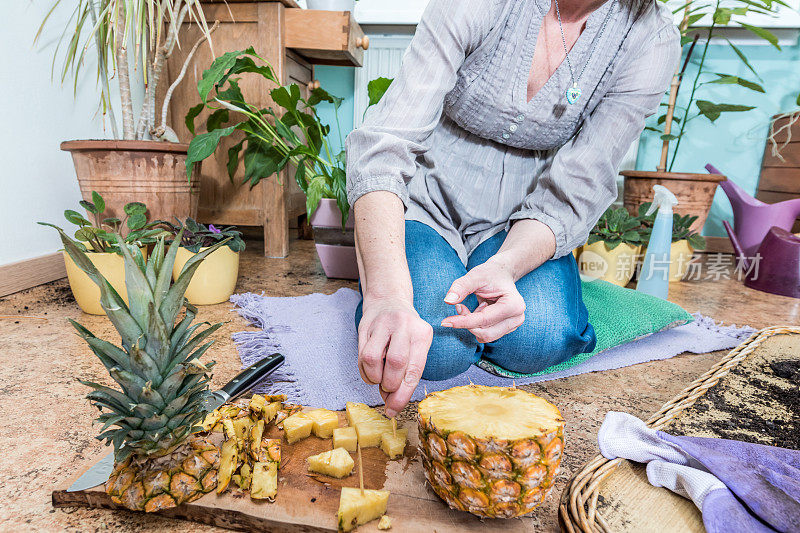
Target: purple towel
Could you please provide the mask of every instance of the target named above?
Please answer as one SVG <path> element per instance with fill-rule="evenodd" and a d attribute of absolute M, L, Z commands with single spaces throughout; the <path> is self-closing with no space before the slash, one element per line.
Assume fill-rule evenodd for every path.
<path fill-rule="evenodd" d="M 625 413 L 609 412 L 598 434 L 598 441 L 602 455 L 609 459 L 620 457 L 647 464 L 648 481 L 655 486 L 665 487 L 692 500 L 702 512 L 704 525 L 709 533 L 727 533 L 761 531 L 800 532 L 800 451 L 724 439 L 676 436 L 648 428 L 641 420 Z"/>

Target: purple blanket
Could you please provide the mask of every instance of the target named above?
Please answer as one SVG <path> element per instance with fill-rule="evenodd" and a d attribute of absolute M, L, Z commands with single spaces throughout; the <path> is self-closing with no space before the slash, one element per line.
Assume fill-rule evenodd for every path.
<path fill-rule="evenodd" d="M 287 357 L 284 366 L 256 390 L 286 393 L 293 402 L 336 410 L 344 409 L 346 401 L 355 401 L 375 405 L 383 404 L 376 387 L 365 384 L 360 378 L 356 364 L 357 346 L 354 311 L 361 297 L 356 290 L 342 288 L 332 295 L 318 294 L 296 297 L 271 297 L 250 293 L 234 295 L 231 299 L 240 315 L 260 330 L 235 333 L 234 338 L 244 367 L 278 350 Z M 601 352 L 584 362 L 565 370 L 546 375 L 515 380 L 518 385 L 556 379 L 584 373 L 618 368 L 648 361 L 666 359 L 684 352 L 702 353 L 735 347 L 754 332 L 750 327 L 719 326 L 706 317 L 695 315 L 696 320 L 689 324 L 665 331 Z M 509 386 L 511 379 L 495 376 L 473 365 L 466 373 L 449 380 L 436 382 L 423 380 L 411 399 L 420 400 L 425 393 L 470 383 L 488 385 Z"/>

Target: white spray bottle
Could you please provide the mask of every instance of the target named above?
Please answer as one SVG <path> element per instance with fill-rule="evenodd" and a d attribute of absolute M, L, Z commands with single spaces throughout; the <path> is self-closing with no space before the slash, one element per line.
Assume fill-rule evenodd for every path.
<path fill-rule="evenodd" d="M 666 187 L 659 185 L 653 185 L 654 197 L 652 204 L 646 214 L 648 216 L 657 211 L 654 224 L 637 284 L 636 289 L 647 294 L 664 299 L 668 297 L 670 253 L 672 238 L 673 208 L 678 202 L 676 197 Z"/>

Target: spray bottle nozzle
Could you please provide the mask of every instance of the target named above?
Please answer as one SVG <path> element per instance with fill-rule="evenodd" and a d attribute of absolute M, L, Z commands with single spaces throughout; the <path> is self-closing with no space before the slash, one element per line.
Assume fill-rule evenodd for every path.
<path fill-rule="evenodd" d="M 646 213 L 647 217 L 658 210 L 660 214 L 671 215 L 673 211 L 673 206 L 677 205 L 678 201 L 674 194 L 667 188 L 661 185 L 654 185 L 653 188 L 654 194 L 653 201 Z"/>

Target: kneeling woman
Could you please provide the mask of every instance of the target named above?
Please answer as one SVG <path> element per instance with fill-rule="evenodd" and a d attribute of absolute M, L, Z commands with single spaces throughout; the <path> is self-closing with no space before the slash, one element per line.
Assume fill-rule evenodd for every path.
<path fill-rule="evenodd" d="M 420 378 L 442 380 L 458 375 L 482 358 L 510 371 L 532 373 L 593 349 L 596 338 L 582 301 L 580 279 L 570 250 L 584 243 L 590 229 L 616 196 L 616 167 L 659 103 L 680 56 L 679 38 L 668 9 L 653 0 L 496 0 L 431 0 L 403 61 L 402 69 L 379 104 L 370 110 L 364 124 L 347 138 L 347 193 L 354 210 L 363 302 L 356 314 L 359 338 L 358 364 L 364 381 L 379 385 L 390 416 L 405 406 Z"/>

